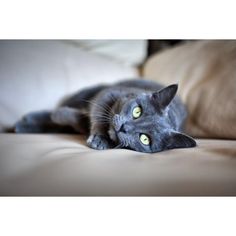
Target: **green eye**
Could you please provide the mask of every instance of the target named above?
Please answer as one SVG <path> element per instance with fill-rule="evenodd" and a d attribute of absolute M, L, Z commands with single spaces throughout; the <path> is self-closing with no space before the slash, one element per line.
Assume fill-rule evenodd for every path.
<path fill-rule="evenodd" d="M 148 145 L 150 144 L 150 138 L 145 134 L 141 134 L 140 137 L 140 141 L 143 143 L 141 144 Z"/>
<path fill-rule="evenodd" d="M 132 112 L 133 118 L 135 118 L 136 119 L 140 117 L 142 113 L 142 110 L 140 106 L 138 106 L 134 108 Z"/>

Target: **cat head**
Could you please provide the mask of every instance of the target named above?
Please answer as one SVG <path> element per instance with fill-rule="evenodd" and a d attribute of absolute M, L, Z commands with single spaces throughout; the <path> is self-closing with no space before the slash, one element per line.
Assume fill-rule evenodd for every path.
<path fill-rule="evenodd" d="M 178 132 L 173 121 L 173 116 L 171 119 L 171 110 L 169 106 L 177 91 L 178 85 L 171 85 L 154 93 L 143 93 L 138 95 L 132 94 L 117 101 L 112 108 L 115 115 L 112 118 L 109 130 L 109 136 L 116 144 L 134 150 L 142 152 L 159 152 L 167 149 L 180 148 L 184 148 L 196 146 L 196 142 L 190 137 L 182 133 Z"/>

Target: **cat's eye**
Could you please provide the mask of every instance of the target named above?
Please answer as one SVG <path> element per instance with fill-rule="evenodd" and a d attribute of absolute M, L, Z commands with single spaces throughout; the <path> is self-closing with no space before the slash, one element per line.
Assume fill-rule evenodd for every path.
<path fill-rule="evenodd" d="M 140 106 L 138 106 L 134 108 L 132 112 L 133 118 L 135 118 L 136 119 L 140 117 L 142 113 L 142 110 Z"/>
<path fill-rule="evenodd" d="M 151 141 L 149 137 L 145 134 L 141 134 L 140 136 L 140 140 L 142 144 L 147 145 L 149 145 Z"/>

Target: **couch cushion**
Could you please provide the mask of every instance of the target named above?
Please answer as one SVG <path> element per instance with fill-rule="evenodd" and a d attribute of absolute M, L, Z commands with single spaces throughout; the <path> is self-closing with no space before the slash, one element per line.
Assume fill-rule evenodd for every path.
<path fill-rule="evenodd" d="M 174 83 L 179 83 L 179 94 L 187 106 L 189 113 L 186 129 L 189 134 L 199 137 L 212 138 L 225 138 L 236 139 L 236 77 L 236 41 L 223 41 L 219 40 L 209 41 L 201 40 L 203 41 L 192 42 L 167 50 L 155 55 L 148 60 L 144 68 L 144 76 L 155 80 L 167 85 Z"/>
<path fill-rule="evenodd" d="M 108 39 L 108 40 L 67 40 L 63 42 L 68 43 L 72 43 L 76 46 L 86 51 L 92 52 L 126 65 L 134 66 L 138 66 L 143 63 L 146 58 L 147 54 L 147 40 L 112 40 Z"/>
<path fill-rule="evenodd" d="M 63 135 L 34 135 L 26 134 L 22 135 L 10 134 L 0 134 L 0 195 L 54 195 L 101 196 L 124 195 L 128 196 L 133 195 L 145 196 L 158 195 L 236 195 L 236 141 L 216 140 L 197 140 L 199 146 L 195 148 L 173 150 L 152 154 L 139 153 L 134 151 L 126 150 L 111 150 L 99 151 L 88 148 L 85 144 L 85 140 L 83 136 Z"/>
<path fill-rule="evenodd" d="M 82 88 L 100 83 L 111 83 L 123 79 L 137 76 L 136 69 L 116 63 L 109 59 L 86 52 L 71 44 L 59 41 L 45 40 L 38 41 L 30 40 L 18 40 L 14 41 L 0 41 L 0 105 L 0 129 L 6 126 L 10 126 L 24 114 L 32 111 L 44 109 L 52 109 L 67 94 L 73 93 Z"/>

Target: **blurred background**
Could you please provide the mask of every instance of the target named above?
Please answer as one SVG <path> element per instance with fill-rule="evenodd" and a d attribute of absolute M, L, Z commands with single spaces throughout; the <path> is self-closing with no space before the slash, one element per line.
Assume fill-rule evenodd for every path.
<path fill-rule="evenodd" d="M 1 85 L 0 92 L 0 130 L 13 125 L 22 115 L 35 110 L 48 109 L 53 109 L 60 101 L 65 96 L 85 87 L 101 83 L 111 83 L 123 79 L 138 77 L 141 75 L 142 68 L 148 57 L 155 53 L 183 42 L 180 40 L 0 40 L 0 81 Z"/>
<path fill-rule="evenodd" d="M 188 133 L 196 137 L 215 138 L 236 138 L 236 111 L 235 107 L 236 101 L 236 40 L 231 40 L 149 40 L 144 40 L 0 40 L 0 80 L 1 84 L 0 93 L 0 131 L 10 127 L 25 114 L 33 111 L 54 109 L 65 97 L 74 93 L 83 88 L 103 83 L 112 83 L 122 80 L 140 77 L 158 82 L 164 85 L 179 83 L 178 94 L 187 107 L 189 114 L 186 124 L 186 129 Z"/>

